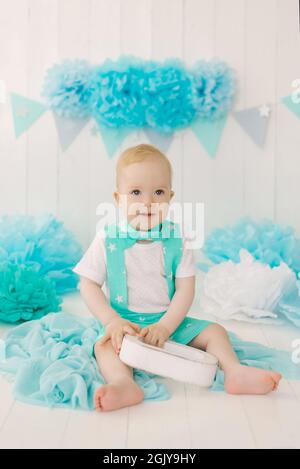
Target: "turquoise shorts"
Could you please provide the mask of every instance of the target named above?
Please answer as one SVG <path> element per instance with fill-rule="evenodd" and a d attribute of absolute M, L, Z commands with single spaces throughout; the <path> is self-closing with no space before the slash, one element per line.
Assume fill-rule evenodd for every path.
<path fill-rule="evenodd" d="M 191 317 L 186 316 L 174 332 L 170 335 L 169 339 L 182 344 L 187 344 L 208 326 L 216 323 L 208 320 L 203 320 Z M 141 313 L 122 308 L 118 308 L 117 312 L 119 313 L 121 317 L 139 325 L 142 328 L 148 325 L 153 324 L 159 321 L 162 316 L 166 313 L 166 311 L 159 313 Z M 100 323 L 101 330 L 96 340 L 96 343 L 105 333 L 105 326 Z"/>

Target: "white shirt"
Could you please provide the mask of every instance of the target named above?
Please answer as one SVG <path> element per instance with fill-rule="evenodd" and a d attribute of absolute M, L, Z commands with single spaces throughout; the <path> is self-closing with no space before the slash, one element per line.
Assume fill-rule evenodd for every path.
<path fill-rule="evenodd" d="M 170 303 L 168 292 L 167 282 L 165 276 L 163 246 L 163 242 L 158 240 L 150 243 L 143 243 L 135 242 L 131 247 L 124 250 L 127 281 L 127 287 L 128 307 L 131 311 L 143 313 L 160 312 L 167 310 Z M 95 236 L 89 247 L 81 259 L 72 270 L 78 274 L 92 280 L 101 286 L 104 284 L 104 291 L 108 299 L 110 298 L 109 288 L 107 284 L 106 258 L 105 245 L 105 233 L 102 228 Z M 183 236 L 183 246 L 182 257 L 175 274 L 175 277 L 188 277 L 196 275 L 197 269 L 194 258 L 194 250 L 186 248 L 187 240 Z M 119 275 L 125 275 L 121 271 Z"/>

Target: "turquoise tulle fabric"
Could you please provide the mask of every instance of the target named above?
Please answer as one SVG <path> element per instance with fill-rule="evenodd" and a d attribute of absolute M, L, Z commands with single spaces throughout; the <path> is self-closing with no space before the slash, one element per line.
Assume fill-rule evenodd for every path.
<path fill-rule="evenodd" d="M 39 320 L 30 321 L 15 327 L 8 332 L 0 348 L 0 371 L 6 379 L 13 382 L 13 396 L 21 401 L 32 404 L 45 405 L 51 407 L 64 407 L 79 408 L 87 410 L 94 408 L 93 397 L 95 390 L 105 382 L 98 370 L 97 364 L 93 354 L 94 343 L 102 328 L 101 324 L 93 318 L 84 318 L 66 313 L 51 313 Z M 170 398 L 167 390 L 162 384 L 158 383 L 148 374 L 140 370 L 134 370 L 134 378 L 144 391 L 145 399 L 156 399 L 161 400 Z"/>
<path fill-rule="evenodd" d="M 93 353 L 93 347 L 96 339 L 101 333 L 101 325 L 95 318 L 83 318 L 67 313 L 51 313 L 38 320 L 30 321 L 15 327 L 8 332 L 0 348 L 0 372 L 9 380 L 13 382 L 13 396 L 24 402 L 52 407 L 66 407 L 90 410 L 94 409 L 93 398 L 94 391 L 105 382 L 98 370 Z M 230 333 L 230 337 L 234 348 L 239 357 L 241 363 L 262 368 L 278 370 L 286 379 L 300 379 L 300 366 L 292 363 L 290 351 L 275 350 L 257 343 L 243 341 L 234 334 Z M 158 382 L 155 375 L 134 368 L 134 379 L 143 389 L 146 400 L 165 400 L 171 397 L 167 387 L 163 382 Z M 215 381 L 211 389 L 218 391 L 223 390 L 223 372 L 218 370 Z"/>

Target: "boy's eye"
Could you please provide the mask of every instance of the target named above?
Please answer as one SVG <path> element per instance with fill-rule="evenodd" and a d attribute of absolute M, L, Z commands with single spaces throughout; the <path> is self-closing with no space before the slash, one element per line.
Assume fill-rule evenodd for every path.
<path fill-rule="evenodd" d="M 137 189 L 134 190 L 133 191 L 132 189 L 131 194 L 138 195 L 142 192 L 141 191 Z M 160 189 L 158 190 L 156 190 L 155 193 L 156 195 L 160 195 L 164 194 L 164 190 Z"/>

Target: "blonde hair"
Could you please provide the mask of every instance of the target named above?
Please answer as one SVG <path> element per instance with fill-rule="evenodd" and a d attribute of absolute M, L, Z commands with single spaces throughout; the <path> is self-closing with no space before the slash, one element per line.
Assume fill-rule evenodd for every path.
<path fill-rule="evenodd" d="M 128 148 L 121 153 L 117 162 L 116 169 L 116 183 L 118 187 L 120 173 L 123 168 L 131 164 L 144 161 L 148 159 L 155 159 L 162 162 L 167 165 L 170 177 L 170 184 L 172 181 L 172 168 L 171 164 L 169 160 L 164 153 L 154 146 L 149 144 L 141 144 Z"/>

